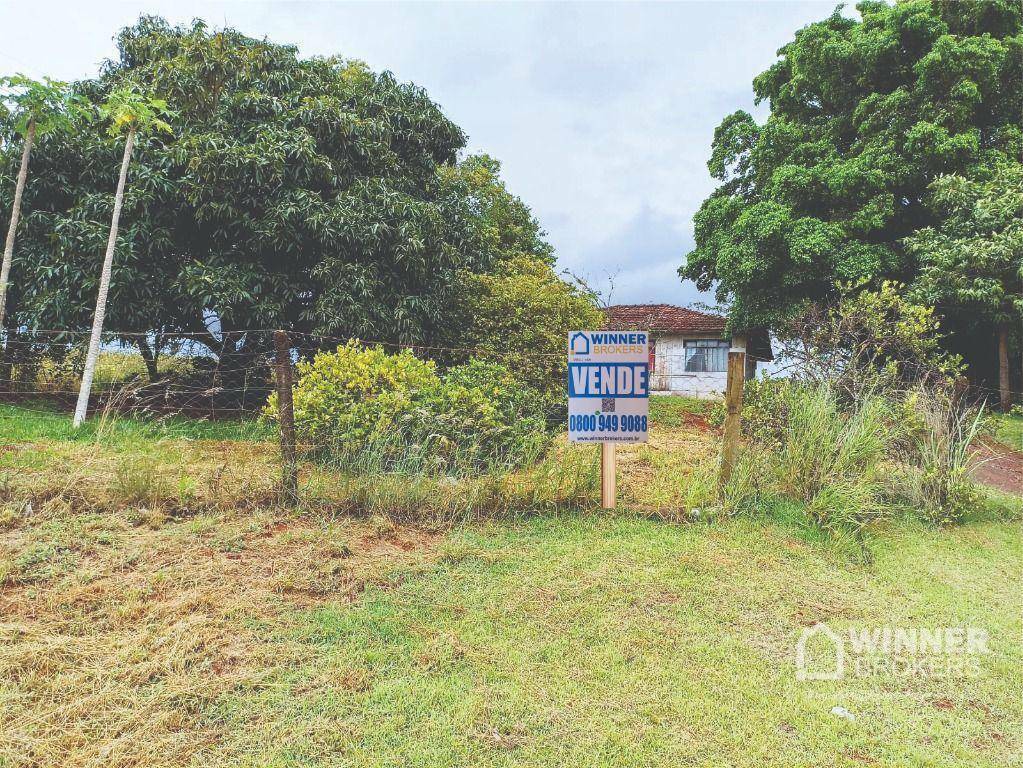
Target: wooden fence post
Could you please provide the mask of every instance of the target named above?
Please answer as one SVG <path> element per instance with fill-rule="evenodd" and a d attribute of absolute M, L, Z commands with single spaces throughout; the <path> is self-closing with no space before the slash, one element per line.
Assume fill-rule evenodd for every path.
<path fill-rule="evenodd" d="M 274 331 L 276 384 L 278 399 L 278 408 L 280 424 L 280 437 L 282 468 L 282 495 L 285 502 L 291 506 L 298 502 L 298 491 L 296 453 L 296 443 L 292 389 L 292 366 L 290 344 L 288 336 L 283 330 Z"/>
<path fill-rule="evenodd" d="M 724 487 L 728 482 L 734 469 L 741 434 L 740 425 L 746 363 L 746 354 L 744 349 L 731 348 L 728 354 L 726 391 L 725 395 L 726 413 L 723 430 L 723 441 L 719 480 L 720 487 Z"/>

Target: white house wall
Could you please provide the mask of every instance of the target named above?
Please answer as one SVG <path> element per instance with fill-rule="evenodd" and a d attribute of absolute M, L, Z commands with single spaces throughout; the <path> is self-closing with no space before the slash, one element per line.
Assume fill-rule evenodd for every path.
<path fill-rule="evenodd" d="M 698 373 L 685 372 L 684 339 L 705 339 L 711 336 L 695 335 L 668 335 L 657 337 L 655 341 L 654 369 L 651 376 L 651 392 L 655 394 L 667 394 L 694 397 L 705 399 L 715 399 L 723 397 L 727 382 L 727 371 Z M 744 348 L 744 341 L 736 337 L 732 344 Z M 748 369 L 746 375 L 750 375 L 750 367 L 755 371 L 755 361 Z"/>

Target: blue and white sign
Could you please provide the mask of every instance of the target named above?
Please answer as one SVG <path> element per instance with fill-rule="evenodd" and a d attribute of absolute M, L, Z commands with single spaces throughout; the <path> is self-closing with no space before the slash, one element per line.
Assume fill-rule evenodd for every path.
<path fill-rule="evenodd" d="M 568 399 L 569 439 L 573 442 L 602 442 L 625 443 L 646 442 L 648 429 L 649 379 L 648 333 L 640 331 L 575 331 L 568 335 Z"/>

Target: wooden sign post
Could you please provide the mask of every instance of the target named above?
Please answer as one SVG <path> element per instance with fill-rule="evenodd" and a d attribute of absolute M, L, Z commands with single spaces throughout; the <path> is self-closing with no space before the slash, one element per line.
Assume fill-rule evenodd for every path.
<path fill-rule="evenodd" d="M 616 443 L 601 442 L 601 505 L 603 509 L 614 509 L 616 505 Z"/>

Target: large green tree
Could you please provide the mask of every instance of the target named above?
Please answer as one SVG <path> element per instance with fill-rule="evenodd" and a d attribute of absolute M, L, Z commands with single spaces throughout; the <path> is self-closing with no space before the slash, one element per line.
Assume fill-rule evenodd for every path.
<path fill-rule="evenodd" d="M 126 82 L 145 83 L 175 107 L 171 134 L 139 136 L 132 163 L 132 180 L 125 195 L 105 327 L 151 334 L 150 338 L 187 337 L 201 341 L 220 354 L 243 354 L 266 337 L 245 330 L 274 327 L 408 343 L 427 343 L 444 331 L 445 317 L 461 270 L 487 270 L 496 256 L 471 200 L 446 183 L 440 170 L 453 165 L 466 137 L 417 86 L 399 83 L 390 73 L 373 73 L 362 63 L 335 57 L 302 59 L 294 47 L 249 38 L 231 29 L 213 32 L 201 22 L 176 28 L 149 16 L 118 34 L 119 57 L 107 63 L 98 78 L 75 83 L 75 91 L 97 105 Z M 29 190 L 30 210 L 18 255 L 27 282 L 12 307 L 18 322 L 40 328 L 83 329 L 88 327 L 99 283 L 95 255 L 103 250 L 120 147 L 84 123 L 79 130 L 46 143 L 34 160 L 40 182 Z"/>
<path fill-rule="evenodd" d="M 940 226 L 924 228 L 907 239 L 907 247 L 919 259 L 921 270 L 913 291 L 921 300 L 962 321 L 967 318 L 995 330 L 1000 404 L 1007 411 L 1012 401 L 1010 366 L 1010 335 L 1023 329 L 1023 164 L 1006 163 L 996 168 L 993 173 L 980 179 L 970 179 L 955 175 L 941 177 L 932 183 L 932 203 L 942 215 Z"/>
<path fill-rule="evenodd" d="M 921 228 L 939 223 L 942 214 L 927 199 L 928 184 L 940 174 L 972 174 L 1000 163 L 1019 163 L 1023 157 L 1023 44 L 1020 0 L 958 2 L 911 0 L 897 3 L 865 2 L 857 5 L 860 21 L 836 11 L 827 19 L 802 29 L 779 52 L 779 61 L 753 80 L 756 101 L 770 104 L 770 116 L 761 124 L 743 110 L 727 117 L 715 131 L 709 169 L 720 184 L 694 217 L 696 247 L 688 254 L 680 273 L 731 306 L 731 322 L 737 326 L 776 325 L 806 302 L 833 296 L 840 281 L 874 284 L 887 277 L 910 283 L 919 270 L 918 256 L 904 245 L 904 239 Z"/>
<path fill-rule="evenodd" d="M 541 393 L 548 417 L 557 414 L 563 406 L 566 370 L 565 345 L 569 330 L 599 326 L 604 320 L 593 296 L 581 287 L 563 279 L 555 272 L 553 250 L 540 226 L 526 204 L 508 190 L 500 178 L 500 163 L 487 155 L 476 155 L 440 171 L 445 193 L 466 202 L 487 251 L 494 255 L 492 268 L 486 272 L 461 271 L 456 281 L 443 348 L 435 356 L 446 362 L 467 362 L 471 357 L 508 366 L 517 380 Z"/>

